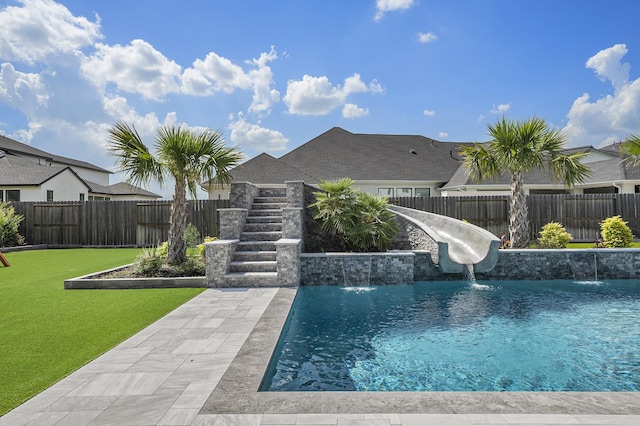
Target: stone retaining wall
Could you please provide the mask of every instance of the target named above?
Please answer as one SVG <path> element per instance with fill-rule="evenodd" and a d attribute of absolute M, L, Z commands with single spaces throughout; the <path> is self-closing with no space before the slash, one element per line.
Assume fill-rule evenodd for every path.
<path fill-rule="evenodd" d="M 534 250 L 500 250 L 497 264 L 493 270 L 486 273 L 476 274 L 477 280 L 551 280 L 556 279 L 579 280 L 635 279 L 640 269 L 640 249 L 583 249 L 547 250 L 536 249 Z M 432 260 L 431 255 L 428 251 L 415 251 L 411 252 L 301 254 L 301 285 L 365 285 L 410 284 L 415 281 L 446 280 L 460 280 L 465 278 L 460 274 L 443 274 Z"/>

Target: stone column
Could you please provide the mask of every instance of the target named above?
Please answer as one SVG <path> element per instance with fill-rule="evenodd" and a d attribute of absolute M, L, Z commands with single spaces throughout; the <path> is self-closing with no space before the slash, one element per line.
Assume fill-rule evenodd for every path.
<path fill-rule="evenodd" d="M 235 239 L 233 240 L 218 240 L 211 242 L 205 243 L 206 251 L 206 287 L 225 287 L 225 276 L 228 271 L 232 256 L 239 240 Z"/>
<path fill-rule="evenodd" d="M 240 239 L 241 234 L 248 214 L 248 210 L 240 208 L 231 208 L 229 209 L 222 209 L 218 210 L 220 222 L 220 240 Z"/>
<path fill-rule="evenodd" d="M 286 186 L 287 202 L 287 207 L 297 207 L 301 208 L 305 207 L 304 204 L 304 181 L 285 181 Z"/>
<path fill-rule="evenodd" d="M 277 261 L 277 268 L 278 286 L 299 286 L 300 282 L 300 253 L 301 239 L 281 239 L 276 241 Z"/>
<path fill-rule="evenodd" d="M 297 207 L 293 208 L 287 207 L 282 210 L 282 238 L 287 239 L 302 239 L 303 235 L 303 208 L 299 208 Z"/>
<path fill-rule="evenodd" d="M 230 193 L 230 202 L 232 207 L 235 208 L 250 209 L 254 198 L 258 195 L 259 191 L 258 187 L 248 182 L 235 182 L 231 184 Z"/>

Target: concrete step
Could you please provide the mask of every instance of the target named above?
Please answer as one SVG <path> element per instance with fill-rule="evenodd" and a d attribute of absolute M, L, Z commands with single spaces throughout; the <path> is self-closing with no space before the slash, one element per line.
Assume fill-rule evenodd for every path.
<path fill-rule="evenodd" d="M 275 251 L 238 251 L 236 250 L 233 255 L 233 261 L 275 261 L 277 252 Z"/>
<path fill-rule="evenodd" d="M 240 237 L 240 241 L 274 241 L 278 240 L 282 238 L 282 231 L 257 231 L 253 232 L 242 232 Z"/>
<path fill-rule="evenodd" d="M 251 206 L 251 210 L 281 210 L 286 207 L 287 207 L 287 204 L 285 203 L 269 202 L 257 203 L 254 201 Z"/>
<path fill-rule="evenodd" d="M 246 219 L 246 223 L 282 223 L 282 216 L 253 216 L 249 215 Z"/>
<path fill-rule="evenodd" d="M 286 196 L 284 197 L 256 197 L 253 199 L 253 203 L 272 203 L 287 204 L 287 200 Z"/>
<path fill-rule="evenodd" d="M 275 241 L 239 241 L 236 250 L 239 251 L 251 251 L 255 252 L 262 251 L 276 251 L 275 245 Z"/>
<path fill-rule="evenodd" d="M 252 209 L 248 211 L 248 216 L 282 216 L 282 210 L 280 209 Z"/>
<path fill-rule="evenodd" d="M 260 187 L 258 196 L 261 197 L 285 197 L 286 199 L 286 188 L 282 187 L 284 188 L 261 188 Z"/>
<path fill-rule="evenodd" d="M 271 287 L 278 286 L 278 278 L 276 272 L 239 272 L 235 273 L 229 273 L 224 276 L 225 287 Z"/>
<path fill-rule="evenodd" d="M 261 232 L 278 231 L 282 231 L 282 222 L 252 222 L 250 223 L 245 223 L 243 230 L 245 232 Z"/>
<path fill-rule="evenodd" d="M 277 272 L 277 261 L 232 261 L 230 263 L 229 272 Z"/>

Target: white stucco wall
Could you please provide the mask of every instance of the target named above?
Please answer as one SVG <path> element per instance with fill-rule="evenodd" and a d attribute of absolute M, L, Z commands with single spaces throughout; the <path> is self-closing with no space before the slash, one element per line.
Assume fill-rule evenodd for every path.
<path fill-rule="evenodd" d="M 39 186 L 7 187 L 9 186 L 1 187 L 0 190 L 20 190 L 20 201 L 47 201 L 47 190 L 53 190 L 53 201 L 79 201 L 81 192 L 87 200 L 88 194 L 88 188 L 72 173 L 68 170 L 66 170 L 50 179 L 46 182 Z"/>

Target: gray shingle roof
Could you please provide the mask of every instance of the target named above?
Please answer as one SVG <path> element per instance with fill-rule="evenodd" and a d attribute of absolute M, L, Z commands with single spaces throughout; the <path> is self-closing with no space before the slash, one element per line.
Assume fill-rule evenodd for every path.
<path fill-rule="evenodd" d="M 463 143 L 442 142 L 418 135 L 355 134 L 337 127 L 336 126 L 280 158 L 284 162 L 322 180 L 333 180 L 346 177 L 356 180 L 413 180 L 448 181 L 458 168 L 459 162 L 452 156 Z"/>
<path fill-rule="evenodd" d="M 36 163 L 11 154 L 6 153 L 0 157 L 0 185 L 5 186 L 35 186 L 40 185 L 45 182 L 66 170 L 68 170 L 75 174 L 71 168 L 67 166 L 54 165 L 50 166 L 43 166 Z"/>
<path fill-rule="evenodd" d="M 45 158 L 49 158 L 56 163 L 60 163 L 65 165 L 81 167 L 111 174 L 112 172 L 87 162 L 73 159 L 49 153 L 31 146 L 0 135 L 0 150 L 12 153 L 18 155 L 30 155 Z"/>
<path fill-rule="evenodd" d="M 264 153 L 234 168 L 231 172 L 234 181 L 239 182 L 245 181 L 256 184 L 283 183 L 287 181 L 304 181 L 310 184 L 320 183 L 318 179 L 290 165 L 285 162 L 275 158 L 268 154 Z"/>

